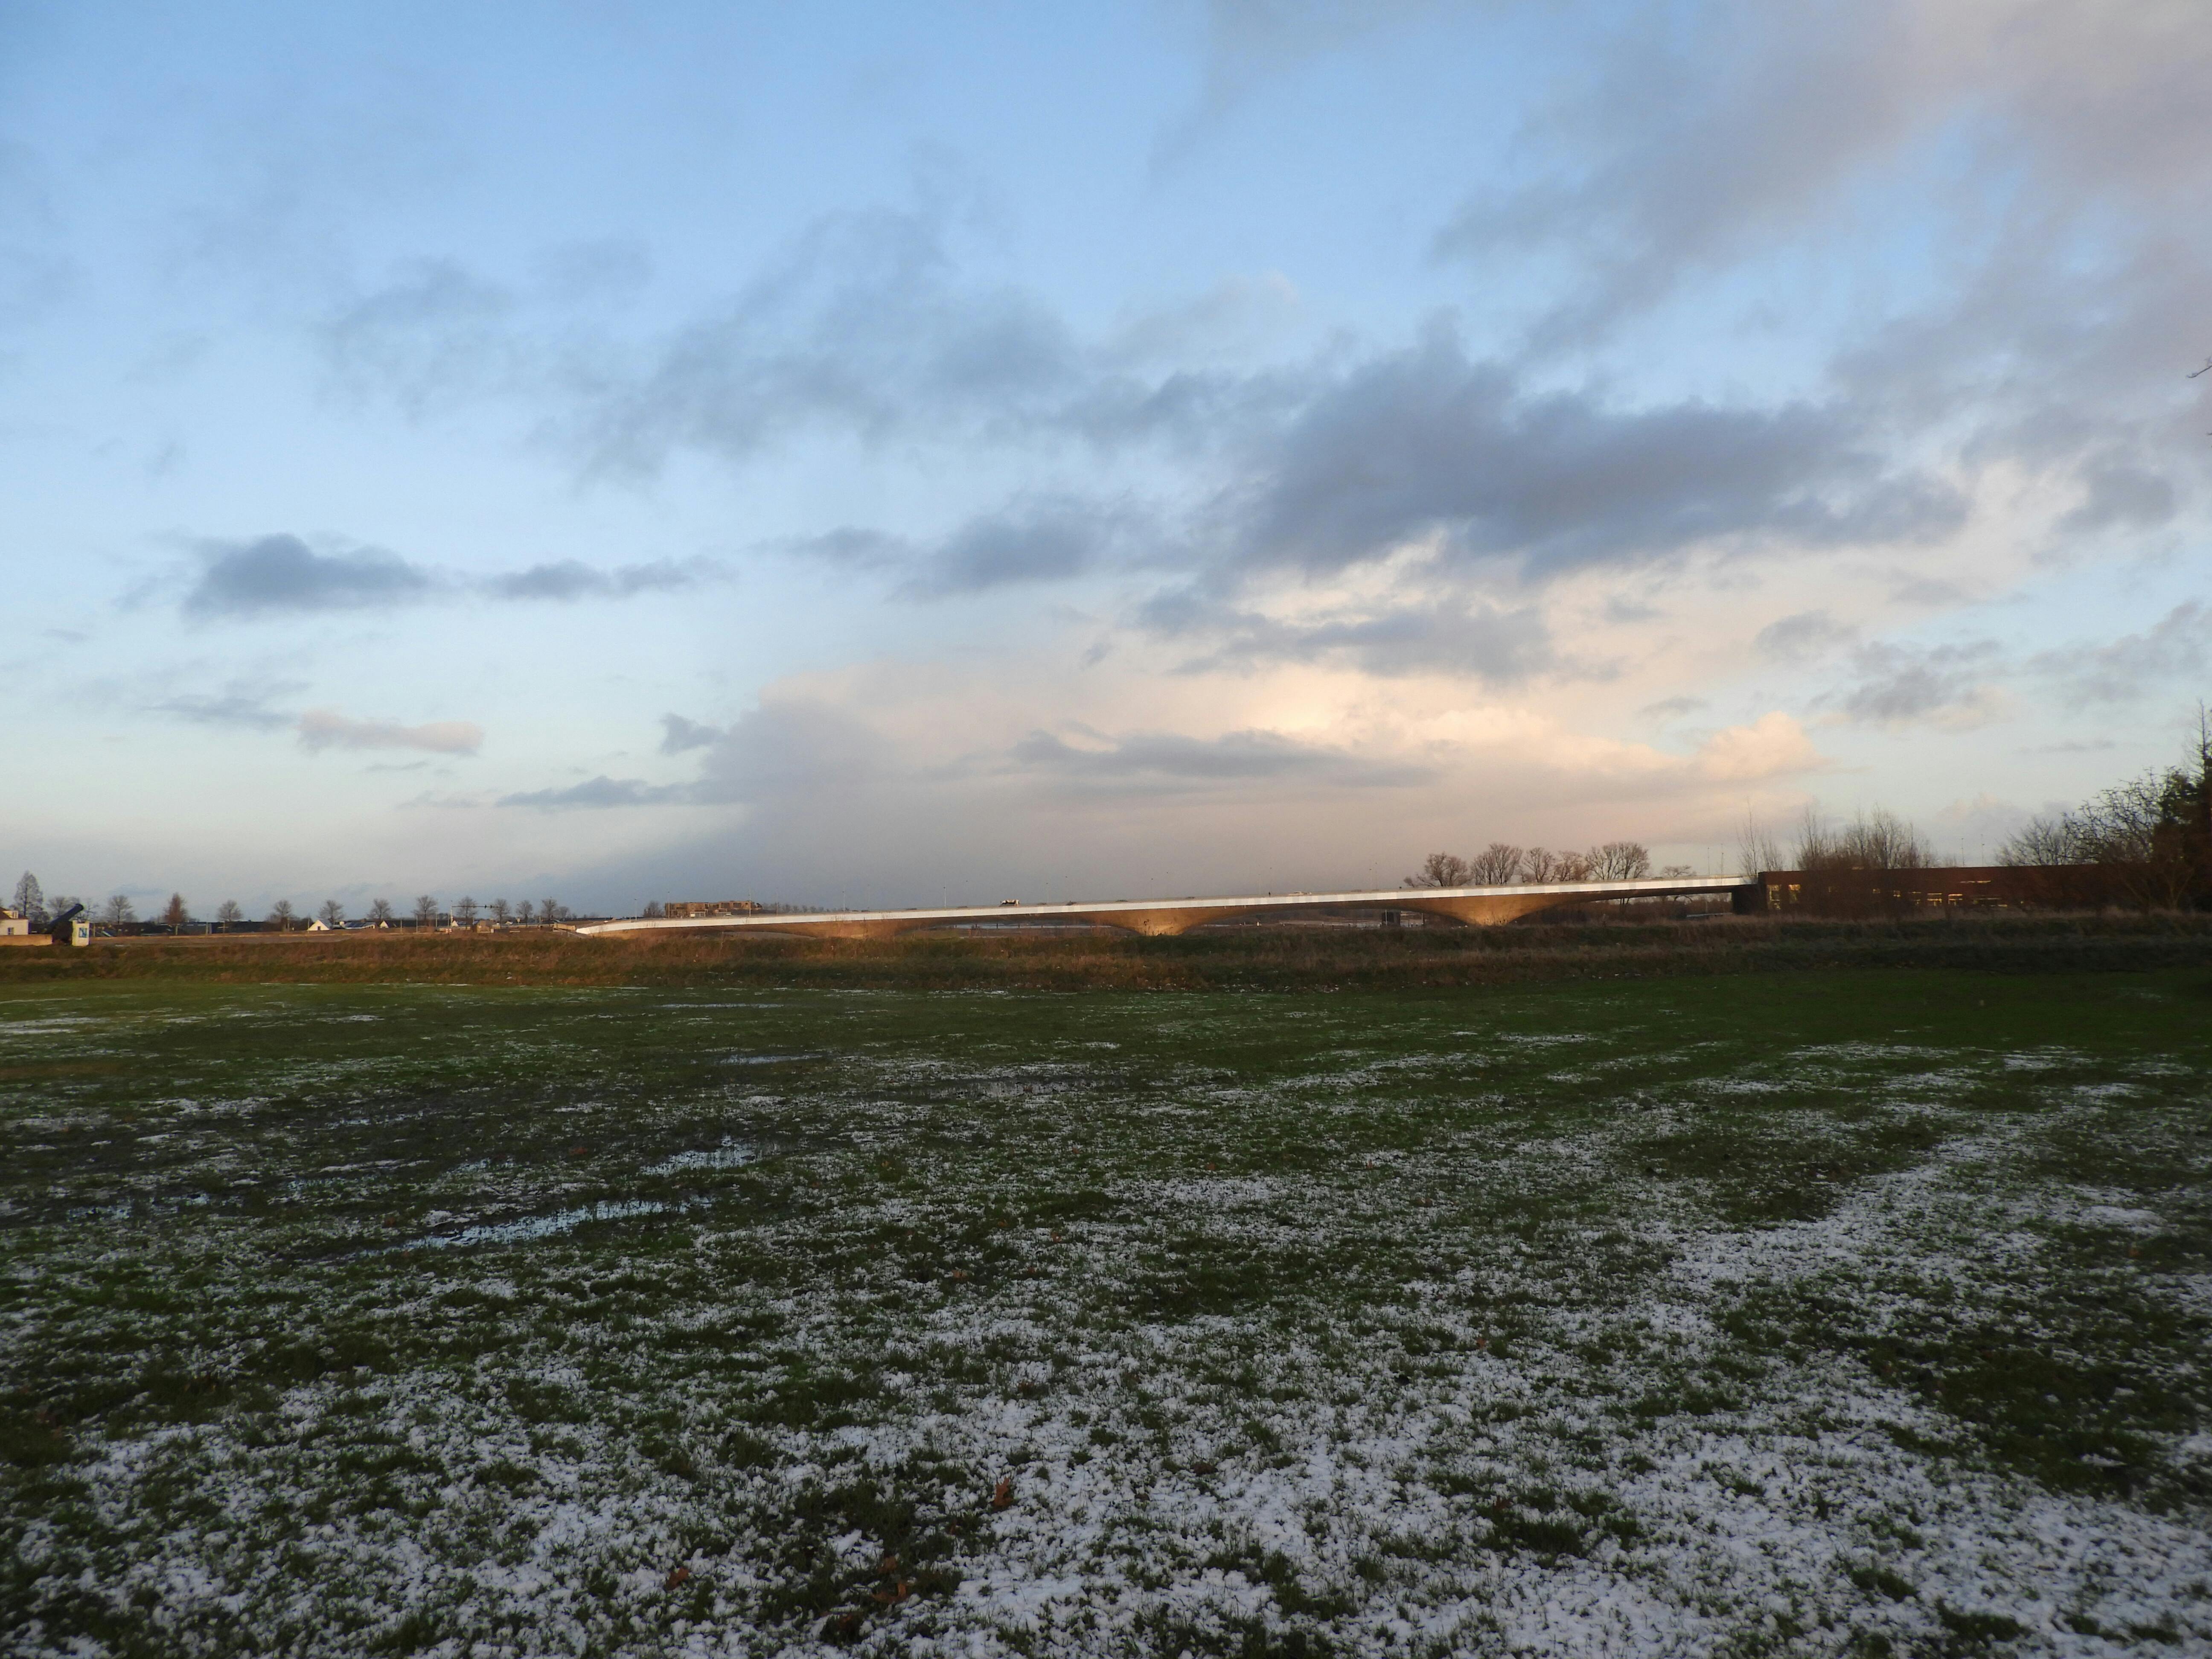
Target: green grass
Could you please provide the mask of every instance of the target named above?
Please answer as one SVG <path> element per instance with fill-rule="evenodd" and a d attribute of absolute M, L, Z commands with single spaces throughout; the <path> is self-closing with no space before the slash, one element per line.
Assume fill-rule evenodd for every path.
<path fill-rule="evenodd" d="M 2212 974 L 1922 971 L 1893 968 L 1325 994 L 61 982 L 1 991 L 0 1629 L 24 1653 L 781 1651 L 811 1644 L 902 1652 L 971 1636 L 1009 1651 L 1291 1653 L 1553 1650 L 1969 1652 L 2063 1649 L 2085 1626 L 2209 1641 L 2212 1283 Z"/>

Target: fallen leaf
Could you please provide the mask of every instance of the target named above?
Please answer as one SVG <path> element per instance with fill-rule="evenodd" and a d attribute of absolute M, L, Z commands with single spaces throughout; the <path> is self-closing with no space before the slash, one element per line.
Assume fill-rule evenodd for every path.
<path fill-rule="evenodd" d="M 672 1590 L 678 1588 L 689 1581 L 692 1575 L 689 1566 L 678 1565 L 667 1575 L 665 1588 Z"/>
<path fill-rule="evenodd" d="M 1000 1476 L 994 1490 L 991 1502 L 993 1510 L 1003 1510 L 1011 1506 L 1013 1501 L 1012 1476 Z"/>

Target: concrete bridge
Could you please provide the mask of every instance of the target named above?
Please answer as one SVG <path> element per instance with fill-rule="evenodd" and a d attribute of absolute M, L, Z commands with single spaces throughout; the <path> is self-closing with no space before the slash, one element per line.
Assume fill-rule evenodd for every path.
<path fill-rule="evenodd" d="M 1755 877 L 1733 875 L 1613 881 L 1169 899 L 1127 900 L 807 914 L 756 914 L 613 921 L 581 926 L 575 931 L 586 935 L 732 929 L 795 933 L 829 938 L 880 939 L 930 927 L 1007 921 L 1095 923 L 1152 936 L 1176 935 L 1207 923 L 1242 915 L 1383 909 L 1420 911 L 1475 926 L 1499 925 L 1543 909 L 1598 900 L 1668 896 L 1729 896 L 1735 909 L 1748 908 L 1746 896 L 1759 895 Z"/>

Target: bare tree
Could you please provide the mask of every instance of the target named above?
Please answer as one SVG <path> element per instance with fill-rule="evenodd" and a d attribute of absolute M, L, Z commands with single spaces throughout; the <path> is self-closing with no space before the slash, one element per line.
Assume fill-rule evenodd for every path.
<path fill-rule="evenodd" d="M 1834 867 L 1838 854 L 1836 839 L 1826 823 L 1809 804 L 1804 809 L 1798 829 L 1792 868 L 1801 871 L 1814 871 Z"/>
<path fill-rule="evenodd" d="M 368 912 L 368 920 L 375 927 L 381 928 L 388 927 L 393 919 L 393 908 L 389 900 L 380 897 L 373 902 Z"/>
<path fill-rule="evenodd" d="M 418 928 L 428 929 L 436 926 L 438 915 L 438 901 L 432 896 L 424 894 L 418 896 L 412 911 L 412 919 Z"/>
<path fill-rule="evenodd" d="M 535 911 L 532 901 L 526 899 L 520 902 L 517 913 L 517 920 L 520 925 L 526 926 L 531 925 L 535 919 Z"/>
<path fill-rule="evenodd" d="M 453 920 L 457 926 L 472 927 L 479 915 L 479 906 L 472 896 L 465 896 L 455 902 L 452 910 Z"/>
<path fill-rule="evenodd" d="M 1523 855 L 1522 866 L 1522 880 L 1532 884 L 1547 884 L 1563 879 L 1560 874 L 1561 856 L 1540 845 L 1527 849 Z"/>
<path fill-rule="evenodd" d="M 2146 909 L 2179 907 L 2193 900 L 2212 899 L 2212 710 L 2201 706 L 2191 753 L 2184 766 L 2152 770 L 2104 790 L 2078 808 L 2053 818 L 2037 818 L 2008 841 L 1999 855 L 2004 865 L 2057 872 L 2067 866 L 2100 866 L 2131 902 Z M 2053 879 L 2052 892 L 2079 901 L 2100 884 L 2092 880 Z"/>
<path fill-rule="evenodd" d="M 1856 819 L 1841 833 L 1841 846 L 1852 867 L 1885 872 L 1925 869 L 1937 862 L 1931 850 L 1912 824 L 1879 807 Z"/>
<path fill-rule="evenodd" d="M 180 893 L 173 892 L 161 920 L 173 933 L 181 933 L 191 921 L 186 902 Z"/>
<path fill-rule="evenodd" d="M 1520 874 L 1524 855 L 1521 848 L 1494 840 L 1470 861 L 1471 884 L 1487 885 L 1503 885 L 1513 883 Z"/>
<path fill-rule="evenodd" d="M 544 922 L 550 925 L 556 922 L 566 914 L 554 899 L 549 897 L 541 901 L 540 914 Z"/>
<path fill-rule="evenodd" d="M 1639 879 L 1650 875 L 1650 854 L 1641 843 L 1616 840 L 1592 848 L 1583 857 L 1587 872 L 1583 879 L 1613 881 Z"/>
<path fill-rule="evenodd" d="M 289 899 L 281 899 L 273 905 L 268 919 L 269 923 L 281 932 L 293 930 L 296 918 L 295 909 Z"/>
<path fill-rule="evenodd" d="M 665 915 L 662 902 L 657 900 L 647 902 L 641 914 L 642 919 L 660 919 Z"/>
<path fill-rule="evenodd" d="M 2195 882 L 2188 842 L 2193 780 L 2177 769 L 2162 775 L 2154 771 L 2107 789 L 2081 808 L 2079 816 L 2098 863 L 2116 866 L 2130 897 L 2144 909 L 2179 907 L 2189 896 Z"/>
<path fill-rule="evenodd" d="M 1473 867 L 1468 860 L 1447 853 L 1438 852 L 1428 855 L 1419 872 L 1404 878 L 1403 886 L 1409 889 L 1457 888 L 1473 884 Z"/>
<path fill-rule="evenodd" d="M 1738 831 L 1738 845 L 1741 873 L 1755 876 L 1764 872 L 1779 871 L 1785 868 L 1783 852 L 1778 840 L 1756 815 L 1748 814 Z"/>
<path fill-rule="evenodd" d="M 334 898 L 325 900 L 318 913 L 319 919 L 326 927 L 336 930 L 342 927 L 345 918 L 345 908 Z"/>
<path fill-rule="evenodd" d="M 26 870 L 15 887 L 12 906 L 19 915 L 28 919 L 34 927 L 46 922 L 49 915 L 40 884 L 35 875 Z"/>
<path fill-rule="evenodd" d="M 245 920 L 242 908 L 236 901 L 226 899 L 218 906 L 216 918 L 216 923 L 223 927 L 234 926 Z"/>
<path fill-rule="evenodd" d="M 2094 850 L 2083 823 L 2069 811 L 2055 817 L 2037 817 L 2008 838 L 1998 850 L 1998 862 L 2010 867 L 2054 867 L 2094 862 Z"/>
<path fill-rule="evenodd" d="M 490 920 L 495 923 L 503 926 L 510 921 L 513 914 L 513 908 L 509 902 L 502 898 L 496 898 L 489 902 L 488 908 Z"/>
<path fill-rule="evenodd" d="M 110 927 L 131 924 L 136 921 L 135 908 L 129 896 L 119 893 L 112 896 L 102 907 L 99 920 Z"/>

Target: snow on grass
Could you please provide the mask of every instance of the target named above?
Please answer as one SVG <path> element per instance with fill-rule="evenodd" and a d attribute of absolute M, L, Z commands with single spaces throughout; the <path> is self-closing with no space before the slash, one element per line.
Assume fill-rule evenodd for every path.
<path fill-rule="evenodd" d="M 773 1009 L 672 1003 L 580 1046 L 580 996 L 482 1012 L 450 996 L 422 1018 L 483 1021 L 446 1060 L 397 1078 L 409 1009 L 388 994 L 325 1000 L 331 1054 L 291 1056 L 247 1079 L 234 1049 L 149 1054 L 251 1105 L 213 1127 L 161 1090 L 72 1079 L 83 1143 L 42 1149 L 9 1192 L 10 1644 L 22 1653 L 1240 1653 L 2105 1652 L 2212 1643 L 2204 1297 L 2206 1054 L 2179 1017 L 2162 1043 L 2038 1048 L 1894 1042 L 1899 1005 L 1793 1047 L 1747 987 L 1723 1017 L 1578 993 L 1506 1003 L 1475 1091 L 1467 1000 L 1333 1000 L 1292 1024 L 1265 1000 L 798 996 Z M 71 1197 L 124 1179 L 166 1200 L 102 1214 Z M 1556 1039 L 1580 1044 L 1573 1076 L 1546 1070 Z M 10 1130 L 52 1109 L 24 1090 Z M 733 1084 L 732 1042 L 763 1059 Z"/>

